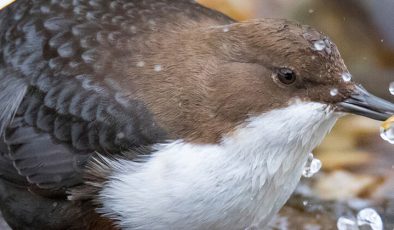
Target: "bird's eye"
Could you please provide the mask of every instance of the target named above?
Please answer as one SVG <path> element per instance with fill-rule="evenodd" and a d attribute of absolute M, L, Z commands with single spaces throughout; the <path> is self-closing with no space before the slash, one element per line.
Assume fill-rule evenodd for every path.
<path fill-rule="evenodd" d="M 295 82 L 296 78 L 296 74 L 291 69 L 285 68 L 280 68 L 277 74 L 278 80 L 282 83 L 286 85 L 289 85 Z"/>

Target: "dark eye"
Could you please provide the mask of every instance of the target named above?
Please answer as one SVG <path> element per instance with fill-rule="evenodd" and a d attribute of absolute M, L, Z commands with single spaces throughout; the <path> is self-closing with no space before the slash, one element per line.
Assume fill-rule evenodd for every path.
<path fill-rule="evenodd" d="M 291 69 L 285 68 L 280 68 L 278 72 L 278 80 L 282 83 L 288 85 L 294 83 L 296 79 L 296 75 L 295 74 Z"/>

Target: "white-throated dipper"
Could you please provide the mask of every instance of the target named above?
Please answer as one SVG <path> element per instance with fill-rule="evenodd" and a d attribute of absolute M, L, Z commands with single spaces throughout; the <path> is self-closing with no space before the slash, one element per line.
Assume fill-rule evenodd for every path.
<path fill-rule="evenodd" d="M 262 228 L 283 205 L 297 185 L 309 152 L 318 145 L 344 111 L 384 121 L 394 112 L 394 105 L 371 95 L 352 81 L 336 47 L 329 39 L 312 28 L 284 20 L 264 19 L 238 23 L 220 13 L 204 8 L 193 1 L 179 0 L 20 0 L 0 12 L 0 168 L 0 207 L 11 228 L 20 229 L 243 229 L 252 226 Z"/>

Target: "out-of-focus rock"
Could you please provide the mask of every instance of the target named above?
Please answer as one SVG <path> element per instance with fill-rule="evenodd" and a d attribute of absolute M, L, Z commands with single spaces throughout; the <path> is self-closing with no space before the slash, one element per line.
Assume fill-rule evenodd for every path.
<path fill-rule="evenodd" d="M 351 115 L 340 120 L 338 124 L 338 131 L 349 135 L 354 136 L 357 138 L 361 136 L 368 135 L 374 135 L 378 133 L 379 132 L 379 128 L 382 122 L 359 116 Z"/>
<path fill-rule="evenodd" d="M 359 138 L 368 135 L 378 135 L 381 122 L 359 116 L 350 115 L 343 118 L 338 121 L 337 124 L 329 135 L 325 139 L 322 144 L 318 147 L 318 151 L 324 151 L 347 150 L 351 150 L 357 147 L 359 143 Z"/>
<path fill-rule="evenodd" d="M 357 139 L 353 136 L 345 134 L 347 133 L 342 133 L 336 130 L 338 129 L 334 128 L 334 130 L 328 135 L 326 137 L 319 147 L 315 150 L 316 153 L 320 153 L 336 151 L 342 151 L 351 150 L 355 148 L 357 144 Z"/>
<path fill-rule="evenodd" d="M 394 200 L 394 166 L 393 164 L 390 174 L 386 175 L 384 183 L 376 189 L 372 195 L 372 198 L 376 200 L 389 199 Z M 393 203 L 393 210 L 392 208 L 393 221 L 394 223 L 394 201 Z"/>
<path fill-rule="evenodd" d="M 360 167 L 369 163 L 374 159 L 372 155 L 370 153 L 361 151 L 352 150 L 349 150 L 345 151 L 325 151 L 322 153 L 317 155 L 317 159 L 318 157 L 323 163 L 323 169 L 326 171 L 331 171 L 341 169 L 347 169 L 356 167 Z"/>
<path fill-rule="evenodd" d="M 319 195 L 320 198 L 328 200 L 343 200 L 352 198 L 369 196 L 381 185 L 383 181 L 382 177 L 378 176 L 366 175 L 354 174 L 349 172 L 343 171 L 335 171 L 323 175 L 319 178 L 313 186 L 314 192 Z"/>
<path fill-rule="evenodd" d="M 292 230 L 296 229 L 303 230 L 336 230 L 335 226 L 336 220 L 330 215 L 326 215 L 320 212 L 306 212 L 302 210 L 289 206 L 285 206 L 281 211 L 271 222 L 269 228 L 271 230 Z"/>

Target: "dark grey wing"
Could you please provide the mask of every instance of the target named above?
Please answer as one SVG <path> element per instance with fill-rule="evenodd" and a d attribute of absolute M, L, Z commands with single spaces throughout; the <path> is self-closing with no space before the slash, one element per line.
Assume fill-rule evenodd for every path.
<path fill-rule="evenodd" d="M 57 189 L 78 184 L 81 180 L 81 168 L 92 153 L 96 152 L 113 154 L 140 146 L 148 145 L 165 140 L 168 134 L 159 127 L 144 103 L 133 96 L 133 92 L 139 88 L 130 81 L 126 81 L 122 67 L 126 64 L 125 57 L 137 59 L 139 50 L 144 48 L 143 37 L 159 32 L 163 28 L 171 28 L 172 24 L 180 25 L 180 20 L 198 21 L 208 18 L 219 23 L 231 22 L 229 18 L 198 5 L 195 1 L 177 0 L 76 0 L 72 1 L 52 0 L 19 0 L 0 12 L 0 135 L 2 139 L 0 145 L 6 145 L 6 150 L 1 149 L 0 165 L 4 163 L 8 167 L 0 168 L 0 176 L 14 180 L 20 184 L 21 175 L 25 183 L 47 189 Z M 15 170 L 10 167 L 11 162 Z"/>
<path fill-rule="evenodd" d="M 57 190 L 71 186 L 82 182 L 79 176 L 88 157 L 90 152 L 76 150 L 67 144 L 59 142 L 48 133 L 39 130 L 26 123 L 22 117 L 17 117 L 11 124 L 7 132 L 7 145 L 11 154 L 8 155 L 19 175 L 24 176 L 29 183 L 34 184 L 40 188 L 56 189 Z"/>

